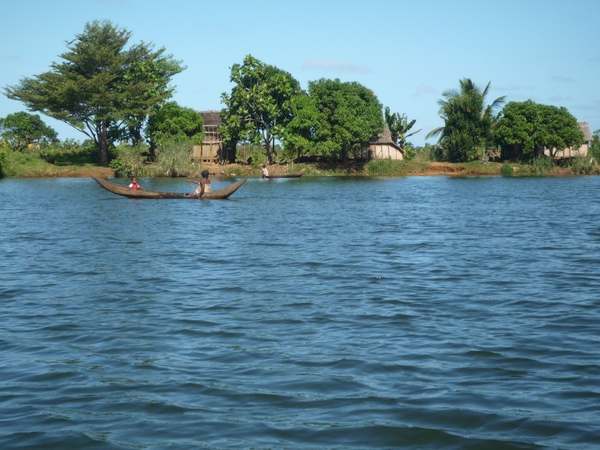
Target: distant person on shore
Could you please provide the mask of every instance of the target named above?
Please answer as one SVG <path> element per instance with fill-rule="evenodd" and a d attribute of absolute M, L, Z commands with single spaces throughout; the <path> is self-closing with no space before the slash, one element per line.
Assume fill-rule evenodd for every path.
<path fill-rule="evenodd" d="M 268 178 L 269 176 L 269 172 L 267 167 L 266 164 L 263 164 L 262 169 L 262 178 Z"/>
<path fill-rule="evenodd" d="M 209 171 L 205 170 L 201 172 L 202 178 L 200 182 L 192 180 L 186 180 L 190 183 L 193 183 L 198 185 L 195 191 L 196 196 L 199 198 L 207 192 L 211 192 L 211 183 L 209 177 Z"/>
<path fill-rule="evenodd" d="M 129 189 L 134 190 L 145 190 L 144 188 L 139 185 L 136 177 L 132 177 L 131 182 L 129 186 Z"/>

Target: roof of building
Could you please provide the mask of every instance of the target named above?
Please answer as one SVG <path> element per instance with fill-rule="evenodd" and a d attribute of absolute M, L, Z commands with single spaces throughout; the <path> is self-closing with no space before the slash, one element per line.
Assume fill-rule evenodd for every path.
<path fill-rule="evenodd" d="M 396 144 L 392 138 L 391 133 L 389 127 L 386 123 L 382 132 L 379 134 L 378 138 L 371 142 L 371 144 L 382 145 L 388 145 L 392 146 L 403 153 L 404 153 L 404 150 Z"/>
<path fill-rule="evenodd" d="M 201 115 L 204 121 L 205 126 L 206 125 L 221 125 L 222 123 L 220 112 L 219 110 L 209 110 L 205 111 L 197 111 L 197 113 Z"/>
<path fill-rule="evenodd" d="M 592 141 L 593 137 L 588 124 L 587 122 L 578 122 L 578 124 L 580 128 L 584 135 L 584 141 Z"/>

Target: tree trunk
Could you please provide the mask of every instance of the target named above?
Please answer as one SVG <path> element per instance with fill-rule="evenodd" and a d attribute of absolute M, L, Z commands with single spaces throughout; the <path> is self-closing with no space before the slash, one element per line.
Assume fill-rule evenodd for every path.
<path fill-rule="evenodd" d="M 104 120 L 101 123 L 98 137 L 98 141 L 100 153 L 101 162 L 104 166 L 108 166 L 108 143 L 107 134 L 108 122 Z"/>

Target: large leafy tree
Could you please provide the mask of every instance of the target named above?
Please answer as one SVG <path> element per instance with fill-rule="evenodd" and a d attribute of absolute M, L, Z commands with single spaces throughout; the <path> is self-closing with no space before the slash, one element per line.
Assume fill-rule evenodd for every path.
<path fill-rule="evenodd" d="M 489 91 L 490 83 L 482 90 L 470 79 L 464 78 L 459 81 L 460 90 L 452 89 L 442 92 L 442 98 L 437 102 L 440 106 L 439 114 L 446 124 L 431 131 L 425 138 L 439 136 L 438 144 L 446 150 L 448 159 L 457 162 L 469 161 L 475 159 L 491 145 L 492 132 L 500 117 L 498 110 L 505 101 L 505 96 L 497 98 L 490 104 L 486 104 Z"/>
<path fill-rule="evenodd" d="M 392 139 L 399 147 L 404 148 L 406 145 L 407 138 L 418 133 L 421 129 L 414 131 L 411 133 L 407 134 L 412 128 L 416 122 L 416 118 L 409 122 L 407 117 L 405 114 L 391 113 L 389 107 L 386 107 L 384 113 L 384 119 L 388 126 L 389 127 Z"/>
<path fill-rule="evenodd" d="M 7 115 L 5 119 L 0 119 L 0 136 L 13 151 L 22 151 L 32 144 L 48 144 L 57 141 L 57 134 L 55 130 L 45 124 L 42 120 L 39 115 L 35 115 L 24 112 L 18 112 L 16 113 Z"/>
<path fill-rule="evenodd" d="M 244 59 L 243 64 L 234 64 L 231 69 L 230 81 L 235 84 L 230 94 L 222 93 L 222 102 L 225 106 L 221 113 L 223 124 L 220 131 L 226 145 L 230 145 L 241 140 L 255 143 L 262 142 L 265 147 L 267 159 L 271 164 L 273 160 L 272 142 L 276 138 L 282 138 L 285 125 L 291 118 L 291 98 L 301 93 L 300 84 L 289 73 L 262 62 L 248 54 Z"/>
<path fill-rule="evenodd" d="M 64 62 L 53 63 L 50 71 L 33 77 L 22 79 L 19 85 L 5 88 L 5 96 L 22 101 L 31 111 L 38 111 L 69 124 L 96 142 L 102 163 L 108 164 L 108 149 L 113 139 L 121 139 L 121 127 L 140 129 L 143 118 L 152 112 L 154 107 L 169 98 L 174 90 L 168 86 L 171 77 L 184 69 L 162 48 L 155 50 L 153 45 L 142 42 L 126 48 L 132 32 L 115 27 L 110 21 L 96 21 L 86 24 L 83 33 L 76 35 L 75 39 L 67 43 L 68 51 L 60 55 Z"/>
<path fill-rule="evenodd" d="M 158 108 L 156 113 L 151 116 L 148 121 L 147 132 L 150 138 L 153 147 L 162 142 L 169 139 L 189 140 L 194 144 L 202 144 L 204 136 L 204 121 L 201 115 L 192 109 L 180 106 L 175 102 L 168 102 Z"/>
<path fill-rule="evenodd" d="M 548 148 L 553 158 L 558 151 L 571 147 L 577 148 L 583 144 L 583 134 L 574 116 L 570 114 L 566 108 L 539 104 L 528 100 L 524 102 L 510 102 L 503 108 L 502 116 L 494 132 L 494 142 L 504 148 L 516 146 L 522 150 L 522 157 L 527 158 L 544 148 Z"/>
<path fill-rule="evenodd" d="M 315 136 L 316 147 L 322 155 L 345 162 L 349 155 L 358 155 L 380 134 L 384 126 L 382 111 L 383 106 L 372 91 L 356 82 L 342 82 L 338 79 L 321 79 L 309 83 L 309 94 L 321 116 L 321 128 Z"/>

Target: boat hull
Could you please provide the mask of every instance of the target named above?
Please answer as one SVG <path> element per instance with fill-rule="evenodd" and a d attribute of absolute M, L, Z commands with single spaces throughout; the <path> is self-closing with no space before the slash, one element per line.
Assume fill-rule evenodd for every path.
<path fill-rule="evenodd" d="M 166 192 L 146 190 L 132 190 L 123 185 L 111 182 L 104 178 L 92 177 L 101 186 L 114 194 L 130 198 L 147 199 L 187 199 L 198 200 L 197 196 L 193 194 L 188 194 L 172 192 Z M 248 179 L 243 179 L 224 188 L 204 193 L 199 200 L 212 199 L 226 199 L 239 189 Z"/>
<path fill-rule="evenodd" d="M 265 178 L 271 179 L 272 178 L 296 178 L 300 177 L 304 174 L 304 170 L 296 172 L 288 173 L 275 174 L 271 174 Z"/>

